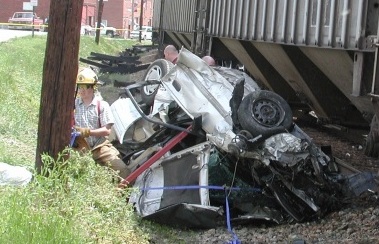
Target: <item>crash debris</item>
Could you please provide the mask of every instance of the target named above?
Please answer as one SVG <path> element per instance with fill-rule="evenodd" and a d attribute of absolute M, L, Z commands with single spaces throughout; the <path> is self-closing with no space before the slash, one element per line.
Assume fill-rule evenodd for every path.
<path fill-rule="evenodd" d="M 141 217 L 174 226 L 196 228 L 212 228 L 225 221 L 226 215 L 232 223 L 249 223 L 262 220 L 275 224 L 309 221 L 321 218 L 332 211 L 340 209 L 347 201 L 368 191 L 373 192 L 377 189 L 376 175 L 366 172 L 347 175 L 341 173 L 334 158 L 315 144 L 293 121 L 291 109 L 285 100 L 277 94 L 259 88 L 256 82 L 241 71 L 220 67 L 210 67 L 199 58 L 182 47 L 176 66 L 163 59 L 158 59 L 149 66 L 142 82 L 127 87 L 124 95 L 111 105 L 115 120 L 114 129 L 116 136 L 114 144 L 121 153 L 124 161 L 135 173 L 127 177 L 123 183 L 138 190 L 133 193 L 129 200 Z M 140 92 L 140 100 L 132 95 L 134 88 Z"/>

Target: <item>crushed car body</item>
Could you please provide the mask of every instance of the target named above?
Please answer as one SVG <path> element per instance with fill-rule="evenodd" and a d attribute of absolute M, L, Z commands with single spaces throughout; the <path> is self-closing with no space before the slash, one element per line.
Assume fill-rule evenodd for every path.
<path fill-rule="evenodd" d="M 260 89 L 256 83 L 243 72 L 222 67 L 211 67 L 198 57 L 182 47 L 176 66 L 163 59 L 156 60 L 148 68 L 143 82 L 127 87 L 125 94 L 112 104 L 111 108 L 115 118 L 114 130 L 117 138 L 115 145 L 122 155 L 125 162 L 134 172 L 126 179 L 126 183 L 134 186 L 137 190 L 130 196 L 129 201 L 143 218 L 174 226 L 197 228 L 212 228 L 221 223 L 226 215 L 235 223 L 250 223 L 254 221 L 265 221 L 276 224 L 307 221 L 317 219 L 334 210 L 341 208 L 347 199 L 357 196 L 368 190 L 376 189 L 375 175 L 365 172 L 353 176 L 342 175 L 332 157 L 323 152 L 293 121 L 291 109 L 285 100 L 275 93 Z M 141 91 L 140 99 L 132 95 L 132 88 Z M 178 133 L 184 133 L 183 137 L 177 138 Z M 152 160 L 159 153 L 159 158 Z"/>

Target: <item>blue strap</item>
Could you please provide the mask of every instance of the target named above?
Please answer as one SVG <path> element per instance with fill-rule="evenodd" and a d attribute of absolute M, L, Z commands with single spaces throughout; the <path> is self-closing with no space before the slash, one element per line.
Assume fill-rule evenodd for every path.
<path fill-rule="evenodd" d="M 226 188 L 225 191 L 225 197 L 226 207 L 225 205 L 226 213 L 226 222 L 228 231 L 233 235 L 233 240 L 232 240 L 227 243 L 234 244 L 240 244 L 241 242 L 238 238 L 236 234 L 233 231 L 231 226 L 230 215 L 230 210 L 228 200 L 228 194 Z"/>
<path fill-rule="evenodd" d="M 71 133 L 71 137 L 69 147 L 72 147 L 75 141 L 76 137 L 80 136 L 80 132 L 77 132 L 75 131 Z"/>
<path fill-rule="evenodd" d="M 140 188 L 140 191 L 155 190 L 174 190 L 193 189 L 198 189 L 203 188 L 207 189 L 220 190 L 241 190 L 241 188 L 239 187 L 234 187 L 216 186 L 208 186 L 192 185 L 188 185 L 186 186 L 174 186 L 156 187 Z M 250 190 L 256 192 L 261 192 L 261 189 L 257 188 L 247 188 Z"/>

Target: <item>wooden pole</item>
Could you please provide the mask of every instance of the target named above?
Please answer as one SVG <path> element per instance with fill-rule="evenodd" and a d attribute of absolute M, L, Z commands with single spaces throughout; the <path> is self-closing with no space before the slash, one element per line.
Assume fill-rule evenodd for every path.
<path fill-rule="evenodd" d="M 99 0 L 98 13 L 97 23 L 96 30 L 96 35 L 95 40 L 96 44 L 99 44 L 100 36 L 100 30 L 102 19 L 102 15 L 104 3 L 103 0 Z"/>
<path fill-rule="evenodd" d="M 82 13 L 83 0 L 53 0 L 50 4 L 49 25 L 43 69 L 42 85 L 39 116 L 37 144 L 35 165 L 37 172 L 41 173 L 43 166 L 41 155 L 47 154 L 56 159 L 58 155 L 70 142 L 71 130 L 71 121 L 74 104 L 75 81 L 78 70 L 78 62 L 80 35 L 80 29 Z"/>
<path fill-rule="evenodd" d="M 31 14 L 33 14 L 32 19 L 32 37 L 34 37 L 34 31 L 35 17 L 35 7 L 34 4 L 32 8 L 33 10 L 32 9 L 33 13 Z"/>
<path fill-rule="evenodd" d="M 142 33 L 143 19 L 143 4 L 144 0 L 141 0 L 140 11 L 139 27 L 140 31 L 139 29 L 139 42 L 141 42 Z"/>
<path fill-rule="evenodd" d="M 132 11 L 131 16 L 132 21 L 131 22 L 131 31 L 135 30 L 134 29 L 134 14 L 135 8 L 134 3 L 135 5 L 135 0 L 132 0 L 132 4 L 131 11 Z"/>

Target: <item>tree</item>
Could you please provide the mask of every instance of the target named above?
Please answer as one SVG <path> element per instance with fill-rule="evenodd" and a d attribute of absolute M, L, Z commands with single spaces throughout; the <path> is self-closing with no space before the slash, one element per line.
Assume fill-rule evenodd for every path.
<path fill-rule="evenodd" d="M 80 30 L 83 2 L 83 0 L 51 0 L 49 15 L 49 25 L 43 70 L 42 86 L 39 115 L 38 134 L 35 165 L 38 172 L 41 172 L 42 166 L 41 154 L 45 153 L 55 158 L 69 144 L 71 131 L 71 121 L 74 104 L 75 81 L 78 70 L 78 60 L 80 36 Z"/>

